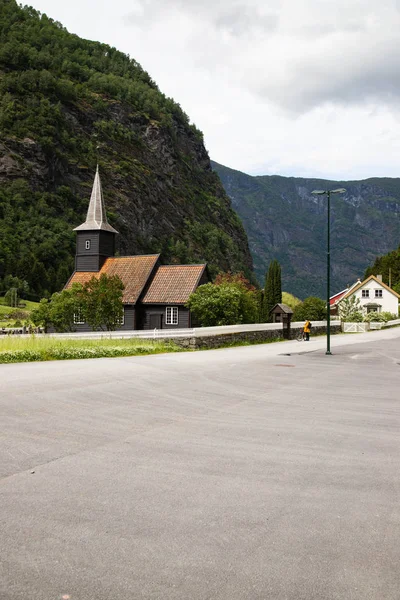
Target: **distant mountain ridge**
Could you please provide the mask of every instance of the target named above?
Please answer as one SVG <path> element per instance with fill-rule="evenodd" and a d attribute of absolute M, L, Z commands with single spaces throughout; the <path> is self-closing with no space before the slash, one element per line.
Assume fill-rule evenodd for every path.
<path fill-rule="evenodd" d="M 257 277 L 262 284 L 269 262 L 275 258 L 282 264 L 283 289 L 303 298 L 311 294 L 326 297 L 326 245 L 327 227 L 326 196 L 312 196 L 312 190 L 346 187 L 346 194 L 331 196 L 331 235 L 332 293 L 345 287 L 363 274 L 378 256 L 396 249 L 400 243 L 400 178 L 372 178 L 360 181 L 333 181 L 318 179 L 275 176 L 251 176 L 212 162 L 212 166 L 219 176 L 247 232 Z"/>

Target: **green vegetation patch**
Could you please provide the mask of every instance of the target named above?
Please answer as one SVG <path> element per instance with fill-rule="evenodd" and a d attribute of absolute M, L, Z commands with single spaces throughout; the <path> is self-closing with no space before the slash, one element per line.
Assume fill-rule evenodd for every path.
<path fill-rule="evenodd" d="M 3 304 L 4 298 L 0 297 L 0 327 L 16 327 L 15 322 L 21 322 L 29 320 L 31 311 L 38 307 L 38 303 L 29 301 L 24 299 L 19 307 L 13 307 Z"/>
<path fill-rule="evenodd" d="M 184 351 L 171 341 L 159 341 L 131 339 L 127 340 L 110 339 L 90 340 L 66 340 L 54 338 L 45 338 L 34 336 L 20 337 L 7 336 L 0 339 L 0 363 L 11 363 L 78 359 L 119 357 Z"/>

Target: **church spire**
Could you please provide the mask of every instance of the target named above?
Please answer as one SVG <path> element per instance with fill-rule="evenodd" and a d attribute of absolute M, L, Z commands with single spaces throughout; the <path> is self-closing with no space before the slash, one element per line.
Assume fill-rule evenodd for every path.
<path fill-rule="evenodd" d="M 119 233 L 108 223 L 105 208 L 100 178 L 98 164 L 97 167 L 91 196 L 88 210 L 86 220 L 83 224 L 73 229 L 76 231 L 83 231 L 98 230 L 107 231 L 113 233 Z"/>

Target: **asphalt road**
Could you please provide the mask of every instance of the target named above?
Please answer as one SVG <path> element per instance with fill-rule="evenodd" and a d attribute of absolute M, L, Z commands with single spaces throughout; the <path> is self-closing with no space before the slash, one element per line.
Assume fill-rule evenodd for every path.
<path fill-rule="evenodd" d="M 400 330 L 331 338 L 334 356 L 324 356 L 324 339 L 182 354 L 0 366 L 0 548 L 1 554 L 0 599 L 10 600 L 400 600 L 400 465 L 399 434 Z"/>

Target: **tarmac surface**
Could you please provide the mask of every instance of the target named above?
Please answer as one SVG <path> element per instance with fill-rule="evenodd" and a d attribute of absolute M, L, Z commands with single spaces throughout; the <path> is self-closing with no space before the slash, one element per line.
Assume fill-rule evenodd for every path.
<path fill-rule="evenodd" d="M 363 334 L 332 337 L 332 356 L 324 355 L 325 338 L 191 353 L 79 361 L 0 365 L 0 599 L 10 600 L 400 600 L 400 328 Z"/>

